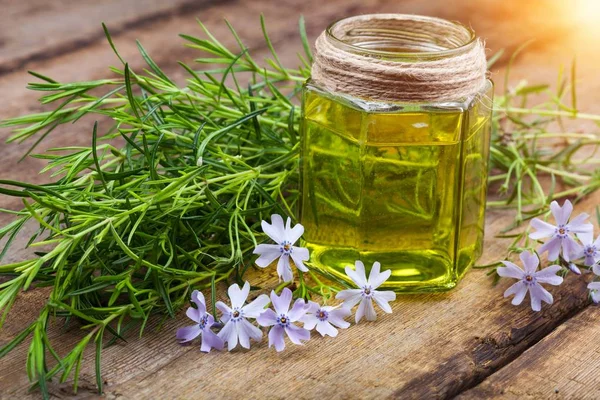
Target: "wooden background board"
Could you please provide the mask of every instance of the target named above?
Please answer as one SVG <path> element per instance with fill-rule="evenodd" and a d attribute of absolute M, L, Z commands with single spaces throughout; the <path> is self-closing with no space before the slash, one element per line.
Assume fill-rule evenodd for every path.
<path fill-rule="evenodd" d="M 175 329 L 188 323 L 183 312 L 158 329 L 158 321 L 152 321 L 143 338 L 129 337 L 128 342 L 105 349 L 102 360 L 106 398 L 230 398 L 239 397 L 262 398 L 372 398 L 387 397 L 408 398 L 493 397 L 568 398 L 600 398 L 600 344 L 595 339 L 599 309 L 588 303 L 585 279 L 570 276 L 564 284 L 552 291 L 556 303 L 535 314 L 526 307 L 513 307 L 501 296 L 509 281 L 493 289 L 484 271 L 472 270 L 458 288 L 442 295 L 401 295 L 393 305 L 394 314 L 383 316 L 375 323 L 363 323 L 341 332 L 337 339 L 316 337 L 305 346 L 289 346 L 283 354 L 267 348 L 266 337 L 250 351 L 202 355 L 197 346 L 179 346 L 174 339 Z M 260 12 L 266 15 L 269 31 L 285 65 L 297 66 L 295 55 L 300 49 L 296 21 L 304 13 L 310 38 L 314 39 L 329 22 L 344 16 L 372 12 L 400 12 L 433 15 L 469 23 L 487 42 L 490 55 L 504 47 L 509 54 L 528 39 L 537 38 L 513 67 L 512 84 L 526 78 L 534 83 L 554 81 L 561 64 L 569 65 L 574 54 L 579 56 L 579 99 L 582 110 L 598 113 L 600 79 L 595 72 L 600 52 L 593 35 L 583 29 L 568 13 L 572 11 L 558 0 L 535 2 L 481 0 L 389 1 L 382 0 L 306 1 L 158 1 L 154 0 L 122 1 L 63 0 L 19 2 L 0 0 L 0 92 L 3 98 L 0 119 L 40 110 L 35 93 L 25 91 L 28 68 L 62 81 L 89 80 L 110 76 L 107 67 L 118 61 L 102 38 L 100 22 L 105 20 L 123 57 L 136 69 L 143 66 L 134 44 L 139 38 L 160 67 L 180 81 L 186 76 L 176 60 L 191 61 L 197 54 L 183 47 L 177 33 L 202 34 L 193 17 L 199 17 L 225 44 L 234 44 L 222 19 L 230 20 L 258 60 L 267 54 L 258 23 Z M 16 165 L 26 147 L 3 144 L 10 132 L 0 131 L 0 178 L 43 182 L 49 178 L 37 173 L 44 163 L 30 158 Z M 28 384 L 25 372 L 26 344 L 0 360 L 0 398 L 38 397 L 27 393 Z M 6 343 L 33 318 L 48 292 L 34 289 L 21 296 L 0 335 L 0 345 Z M 484 264 L 503 258 L 508 242 L 493 238 L 512 216 L 510 212 L 493 210 L 487 215 Z M 83 120 L 50 136 L 45 146 L 91 143 L 91 125 Z M 86 355 L 78 397 L 96 397 L 92 354 Z M 64 351 L 81 337 L 81 331 L 72 327 L 66 332 L 57 327 L 50 332 L 59 352 Z M 577 210 L 592 213 L 600 198 L 597 193 L 577 206 Z M 273 276 L 252 274 L 251 283 L 268 287 Z M 70 396 L 68 385 L 51 385 L 52 393 L 60 397 Z M 0 196 L 0 207 L 18 208 L 20 202 Z M 495 68 L 494 79 L 501 84 L 506 57 Z M 592 125 L 576 122 L 573 129 L 598 132 Z M 19 259 L 25 253 L 14 250 L 8 259 Z M 10 220 L 0 215 L 0 225 Z"/>

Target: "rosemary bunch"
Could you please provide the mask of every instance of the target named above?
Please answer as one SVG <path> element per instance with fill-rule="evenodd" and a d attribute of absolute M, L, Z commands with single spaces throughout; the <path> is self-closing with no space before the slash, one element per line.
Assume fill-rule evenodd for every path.
<path fill-rule="evenodd" d="M 548 206 L 552 200 L 569 197 L 579 200 L 600 188 L 600 165 L 596 156 L 600 140 L 598 132 L 579 132 L 570 130 L 569 120 L 589 121 L 596 127 L 600 126 L 600 115 L 579 112 L 577 103 L 576 82 L 576 65 L 574 61 L 568 75 L 561 69 L 554 89 L 548 84 L 532 84 L 522 81 L 515 87 L 509 87 L 509 79 L 512 63 L 526 45 L 524 45 L 513 54 L 507 66 L 504 78 L 504 94 L 495 98 L 490 160 L 491 168 L 489 182 L 491 187 L 498 187 L 498 196 L 488 202 L 488 206 L 515 209 L 515 221 L 506 228 L 507 232 L 523 222 L 548 211 Z M 494 57 L 489 61 L 493 62 L 499 57 Z"/>
<path fill-rule="evenodd" d="M 105 27 L 107 39 L 123 65 L 112 69 L 117 78 L 64 84 L 34 73 L 43 82 L 30 84 L 29 89 L 44 92 L 40 102 L 53 105 L 55 110 L 6 120 L 0 126 L 15 130 L 9 141 L 20 142 L 35 136 L 39 137 L 31 150 L 59 125 L 76 122 L 86 114 L 113 121 L 102 133 L 97 122 L 93 125 L 91 146 L 54 148 L 33 157 L 45 159 L 56 180 L 44 186 L 1 180 L 0 194 L 21 197 L 24 207 L 13 222 L 0 229 L 0 239 L 7 238 L 0 261 L 24 226 L 31 220 L 40 226 L 27 245 L 50 247 L 30 259 L 0 266 L 0 275 L 10 277 L 0 284 L 0 308 L 3 322 L 19 293 L 33 286 L 50 286 L 52 290 L 36 321 L 0 350 L 1 358 L 27 337 L 32 336 L 27 363 L 28 376 L 47 395 L 46 381 L 58 375 L 63 383 L 73 373 L 75 391 L 84 348 L 93 341 L 96 345 L 97 386 L 102 393 L 100 362 L 102 348 L 121 338 L 125 331 L 136 325 L 141 336 L 150 314 L 172 315 L 188 301 L 190 289 L 212 286 L 213 308 L 216 282 L 240 277 L 245 271 L 260 233 L 260 221 L 275 213 L 291 216 L 297 199 L 298 125 L 299 113 L 291 101 L 308 75 L 309 55 L 302 19 L 301 30 L 307 52 L 300 70 L 284 68 L 274 52 L 262 20 L 265 43 L 273 52 L 265 67 L 254 60 L 232 27 L 228 25 L 240 48 L 233 51 L 223 46 L 202 24 L 207 40 L 181 34 L 188 46 L 204 53 L 196 62 L 217 65 L 215 69 L 200 71 L 180 62 L 189 75 L 185 87 L 178 87 L 155 63 L 138 42 L 139 50 L 149 69 L 135 73 L 118 53 Z M 46 332 L 50 316 L 81 320 L 88 333 L 65 357 L 56 354 Z M 46 360 L 47 354 L 56 359 L 52 367 Z"/>

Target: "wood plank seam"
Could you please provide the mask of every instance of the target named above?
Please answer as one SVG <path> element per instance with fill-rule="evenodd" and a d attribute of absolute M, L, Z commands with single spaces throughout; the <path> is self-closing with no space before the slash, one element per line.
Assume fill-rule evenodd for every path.
<path fill-rule="evenodd" d="M 47 60 L 63 55 L 74 52 L 105 39 L 104 33 L 99 24 L 99 26 L 96 34 L 81 38 L 75 38 L 51 47 L 47 48 L 43 51 L 35 52 L 22 57 L 18 57 L 7 63 L 0 64 L 0 77 L 26 67 L 27 64 L 31 62 Z M 152 12 L 140 18 L 131 21 L 125 22 L 120 26 L 110 29 L 110 32 L 113 37 L 132 29 L 140 28 L 151 25 L 166 19 L 179 16 L 183 16 L 193 12 L 197 12 L 213 6 L 211 0 L 189 0 L 173 8 L 167 12 Z M 238 0 L 219 0 L 223 3 L 232 3 Z"/>

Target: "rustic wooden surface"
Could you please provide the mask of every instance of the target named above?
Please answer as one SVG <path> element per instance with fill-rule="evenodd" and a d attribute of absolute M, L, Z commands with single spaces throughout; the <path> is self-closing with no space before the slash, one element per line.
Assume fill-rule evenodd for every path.
<path fill-rule="evenodd" d="M 305 346 L 289 346 L 283 354 L 267 348 L 266 338 L 249 351 L 202 355 L 196 346 L 179 346 L 174 339 L 175 329 L 188 323 L 183 313 L 157 330 L 158 321 L 152 322 L 142 339 L 132 336 L 127 344 L 110 347 L 103 352 L 103 374 L 107 398 L 383 398 L 484 398 L 600 398 L 600 344 L 597 340 L 599 309 L 588 304 L 585 280 L 571 276 L 553 292 L 555 303 L 535 314 L 526 307 L 513 307 L 501 296 L 509 281 L 493 289 L 484 271 L 472 270 L 456 290 L 445 294 L 399 296 L 393 306 L 395 314 L 383 316 L 375 323 L 362 323 L 342 332 L 337 339 L 315 337 Z M 120 51 L 135 69 L 143 66 L 134 44 L 139 38 L 158 64 L 179 80 L 185 75 L 175 60 L 191 61 L 196 54 L 182 46 L 177 33 L 201 34 L 194 17 L 200 18 L 224 43 L 233 43 L 221 19 L 229 19 L 258 59 L 266 52 L 257 19 L 264 12 L 273 41 L 283 60 L 293 67 L 299 46 L 296 23 L 299 14 L 305 14 L 309 36 L 314 39 L 329 22 L 343 16 L 371 12 L 401 12 L 433 15 L 462 21 L 472 26 L 486 41 L 491 54 L 503 47 L 509 53 L 530 38 L 537 38 L 513 67 L 512 84 L 526 78 L 536 83 L 554 81 L 561 64 L 569 65 L 574 55 L 579 55 L 579 105 L 586 111 L 598 113 L 600 80 L 596 72 L 600 51 L 592 35 L 569 16 L 570 9 L 558 1 L 531 2 L 482 0 L 475 3 L 467 0 L 403 1 L 368 0 L 322 1 L 313 0 L 185 1 L 117 1 L 67 0 L 19 2 L 0 0 L 0 92 L 3 98 L 0 119 L 40 110 L 35 93 L 25 91 L 28 68 L 62 81 L 87 80 L 108 76 L 107 66 L 118 62 L 103 39 L 99 22 L 106 21 Z M 35 392 L 29 394 L 25 371 L 26 345 L 22 345 L 0 361 L 0 398 L 38 397 Z M 49 178 L 37 174 L 43 162 L 32 159 L 16 164 L 25 148 L 3 143 L 10 133 L 0 131 L 0 178 L 42 182 Z M 23 294 L 0 334 L 0 345 L 5 343 L 33 318 L 48 292 L 35 290 Z M 502 258 L 508 242 L 493 238 L 512 216 L 508 211 L 490 211 L 487 217 L 484 264 Z M 46 146 L 68 143 L 86 145 L 91 141 L 89 126 L 83 121 L 49 137 Z M 92 354 L 87 354 L 78 397 L 96 397 Z M 50 334 L 62 353 L 82 335 L 74 327 L 66 332 L 56 328 Z M 578 211 L 592 212 L 600 199 L 598 193 L 577 206 Z M 56 397 L 71 397 L 69 386 L 50 385 Z M 506 56 L 496 67 L 494 76 L 501 90 Z M 17 208 L 20 202 L 0 196 L 0 207 Z M 572 126 L 577 130 L 597 132 L 597 126 L 578 122 Z M 251 282 L 258 285 L 269 277 L 254 275 Z M 8 259 L 19 259 L 24 253 L 15 249 Z M 0 225 L 10 219 L 0 214 Z"/>

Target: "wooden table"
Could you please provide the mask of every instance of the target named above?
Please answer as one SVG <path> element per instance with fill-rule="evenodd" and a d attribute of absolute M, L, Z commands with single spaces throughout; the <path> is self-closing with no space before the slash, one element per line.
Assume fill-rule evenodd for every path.
<path fill-rule="evenodd" d="M 106 398 L 436 398 L 600 398 L 600 323 L 600 309 L 589 304 L 585 280 L 571 275 L 553 292 L 555 303 L 534 314 L 527 306 L 513 307 L 502 295 L 509 281 L 494 288 L 483 270 L 472 270 L 457 289 L 445 294 L 399 296 L 392 315 L 381 316 L 377 323 L 362 323 L 342 332 L 337 339 L 314 337 L 306 346 L 289 346 L 282 354 L 268 348 L 265 340 L 248 351 L 201 354 L 197 346 L 183 347 L 174 342 L 175 329 L 188 323 L 183 313 L 157 330 L 158 322 L 147 328 L 143 338 L 132 336 L 127 343 L 106 348 L 102 359 Z M 222 19 L 229 19 L 258 59 L 268 52 L 261 38 L 258 17 L 264 12 L 271 35 L 284 63 L 296 65 L 295 54 L 300 49 L 296 21 L 304 13 L 311 40 L 331 21 L 344 16 L 373 12 L 401 12 L 433 15 L 469 23 L 486 40 L 490 55 L 502 47 L 509 53 L 529 38 L 538 38 L 514 64 L 511 83 L 527 78 L 533 82 L 554 82 L 561 63 L 569 65 L 574 54 L 579 54 L 579 103 L 582 110 L 599 113 L 600 78 L 596 71 L 600 50 L 594 39 L 594 26 L 585 27 L 573 17 L 571 7 L 557 0 L 535 2 L 479 0 L 396 1 L 374 0 L 235 1 L 181 0 L 28 1 L 0 0 L 0 119 L 38 111 L 37 94 L 25 90 L 28 68 L 62 81 L 89 80 L 109 76 L 108 66 L 118 62 L 103 38 L 100 21 L 106 21 L 122 55 L 135 69 L 143 66 L 134 44 L 139 38 L 158 64 L 176 79 L 185 75 L 175 60 L 191 61 L 195 53 L 183 47 L 178 32 L 202 35 L 194 17 L 200 18 L 224 43 L 233 44 Z M 39 392 L 28 394 L 25 364 L 27 345 L 23 344 L 0 361 L 0 398 L 39 397 Z M 0 144 L 0 179 L 16 179 L 42 183 L 49 177 L 37 174 L 44 163 L 31 158 L 16 164 L 26 147 Z M 37 315 L 37 310 L 48 292 L 34 289 L 21 296 L 0 335 L 0 345 L 7 342 Z M 508 242 L 494 237 L 513 215 L 508 211 L 491 211 L 487 215 L 485 251 L 481 264 L 503 259 Z M 90 145 L 90 126 L 76 124 L 50 136 L 44 145 Z M 85 357 L 78 397 L 96 397 L 92 352 Z M 50 334 L 62 354 L 82 335 L 78 329 L 63 331 L 56 327 Z M 592 213 L 600 198 L 598 192 L 577 206 L 577 210 Z M 52 394 L 61 397 L 71 396 L 70 386 L 51 384 Z M 494 79 L 502 86 L 506 55 L 494 68 Z M 0 196 L 0 207 L 18 209 L 20 201 Z M 575 121 L 573 128 L 598 133 L 598 128 Z M 23 257 L 24 251 L 12 251 L 6 262 Z M 11 219 L 0 214 L 0 225 Z M 1 144 L 10 133 L 1 131 Z"/>

